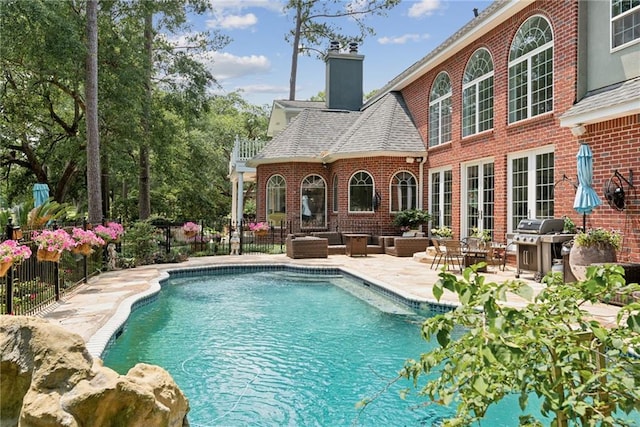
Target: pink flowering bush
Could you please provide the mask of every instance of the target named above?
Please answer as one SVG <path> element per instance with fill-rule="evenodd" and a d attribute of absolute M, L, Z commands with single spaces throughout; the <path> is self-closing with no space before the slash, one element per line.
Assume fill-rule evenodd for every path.
<path fill-rule="evenodd" d="M 200 227 L 198 224 L 189 221 L 189 222 L 184 223 L 182 227 L 183 231 L 187 233 L 196 233 L 200 231 Z"/>
<path fill-rule="evenodd" d="M 78 246 L 85 244 L 92 246 L 101 246 L 105 245 L 105 241 L 101 237 L 97 236 L 94 232 L 90 230 L 86 230 L 79 228 L 73 228 L 71 236 L 75 242 L 75 245 Z"/>
<path fill-rule="evenodd" d="M 97 225 L 94 229 L 94 233 L 105 241 L 114 241 L 119 239 L 124 233 L 124 229 L 122 225 L 118 223 L 114 222 L 108 222 L 106 226 L 101 225 Z"/>
<path fill-rule="evenodd" d="M 34 231 L 32 235 L 32 240 L 38 244 L 38 250 L 45 250 L 49 252 L 61 252 L 65 250 L 70 250 L 75 247 L 76 243 L 74 239 L 63 229 L 59 229 L 55 230 L 44 230 L 40 232 Z"/>
<path fill-rule="evenodd" d="M 270 227 L 267 222 L 261 222 L 255 223 L 251 222 L 253 223 L 249 223 L 249 230 L 252 231 L 267 231 L 271 228 Z"/>
<path fill-rule="evenodd" d="M 32 255 L 32 252 L 28 246 L 24 245 L 20 245 L 17 241 L 13 240 L 6 240 L 0 244 L 0 262 L 18 264 L 27 259 Z"/>

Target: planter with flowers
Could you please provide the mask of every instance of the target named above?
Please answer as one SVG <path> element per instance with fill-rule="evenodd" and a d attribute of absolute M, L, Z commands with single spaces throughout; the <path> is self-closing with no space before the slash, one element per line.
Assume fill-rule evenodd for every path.
<path fill-rule="evenodd" d="M 25 245 L 20 245 L 18 241 L 14 240 L 6 240 L 0 244 L 0 277 L 4 277 L 13 264 L 18 264 L 30 257 L 32 253 L 29 247 Z"/>
<path fill-rule="evenodd" d="M 182 229 L 186 238 L 190 239 L 196 236 L 197 234 L 200 230 L 200 226 L 197 224 L 193 222 L 190 221 L 183 224 Z"/>
<path fill-rule="evenodd" d="M 106 226 L 100 225 L 95 226 L 93 230 L 95 234 L 105 242 L 118 242 L 121 237 L 124 233 L 124 229 L 122 225 L 118 223 L 114 222 L 108 222 Z"/>
<path fill-rule="evenodd" d="M 38 261 L 44 261 L 59 262 L 62 251 L 70 250 L 76 246 L 75 242 L 71 236 L 63 229 L 58 229 L 56 230 L 44 230 L 40 232 L 36 231 L 32 234 L 33 241 L 38 244 L 37 257 Z"/>
<path fill-rule="evenodd" d="M 71 236 L 75 243 L 75 247 L 71 249 L 73 253 L 80 254 L 86 256 L 90 255 L 93 251 L 92 246 L 101 246 L 105 245 L 105 241 L 100 237 L 96 235 L 93 231 L 89 230 L 84 230 L 80 228 L 73 228 Z"/>
<path fill-rule="evenodd" d="M 432 228 L 431 231 L 432 236 L 433 236 L 438 239 L 449 239 L 453 238 L 453 232 L 451 228 L 447 226 L 442 226 L 438 228 Z"/>
<path fill-rule="evenodd" d="M 269 223 L 265 222 L 258 222 L 256 223 L 252 222 L 250 223 L 249 224 L 249 230 L 253 232 L 255 236 L 263 236 L 267 234 L 270 229 Z"/>
<path fill-rule="evenodd" d="M 421 226 L 428 223 L 431 217 L 429 213 L 426 211 L 418 209 L 411 209 L 405 210 L 396 213 L 393 220 L 393 225 L 399 227 L 402 232 L 408 232 L 412 230 L 418 231 Z"/>

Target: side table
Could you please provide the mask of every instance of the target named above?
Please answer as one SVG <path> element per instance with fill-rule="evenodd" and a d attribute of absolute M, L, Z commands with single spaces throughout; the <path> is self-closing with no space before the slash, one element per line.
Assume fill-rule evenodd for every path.
<path fill-rule="evenodd" d="M 347 256 L 362 255 L 367 256 L 367 243 L 369 236 L 368 234 L 344 234 L 346 241 L 346 252 L 345 252 Z"/>

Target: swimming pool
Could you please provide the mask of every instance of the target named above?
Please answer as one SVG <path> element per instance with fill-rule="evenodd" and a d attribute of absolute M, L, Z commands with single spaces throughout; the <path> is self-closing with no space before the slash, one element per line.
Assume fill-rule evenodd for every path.
<path fill-rule="evenodd" d="M 134 311 L 128 321 L 126 330 L 105 354 L 105 364 L 123 374 L 137 362 L 157 364 L 168 370 L 190 401 L 189 419 L 192 426 L 290 425 L 319 426 L 440 425 L 441 420 L 452 414 L 454 409 L 437 406 L 422 406 L 423 400 L 412 394 L 406 401 L 399 398 L 399 391 L 411 385 L 407 382 L 395 383 L 360 414 L 355 406 L 358 401 L 376 396 L 394 378 L 406 359 L 427 351 L 432 346 L 420 338 L 419 326 L 423 317 L 418 313 L 367 290 L 362 285 L 330 272 L 323 276 L 276 271 L 174 277 L 164 285 L 156 300 Z M 516 425 L 520 414 L 515 397 L 492 410 L 483 425 L 500 426 Z"/>

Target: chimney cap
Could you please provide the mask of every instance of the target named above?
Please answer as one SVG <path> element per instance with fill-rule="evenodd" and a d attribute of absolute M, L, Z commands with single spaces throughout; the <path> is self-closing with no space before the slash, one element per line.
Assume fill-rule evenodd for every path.
<path fill-rule="evenodd" d="M 335 41 L 330 41 L 329 51 L 332 52 L 338 52 L 340 48 L 339 42 L 334 40 Z"/>
<path fill-rule="evenodd" d="M 350 42 L 349 45 L 349 53 L 357 53 L 358 51 L 358 43 L 356 42 Z"/>

